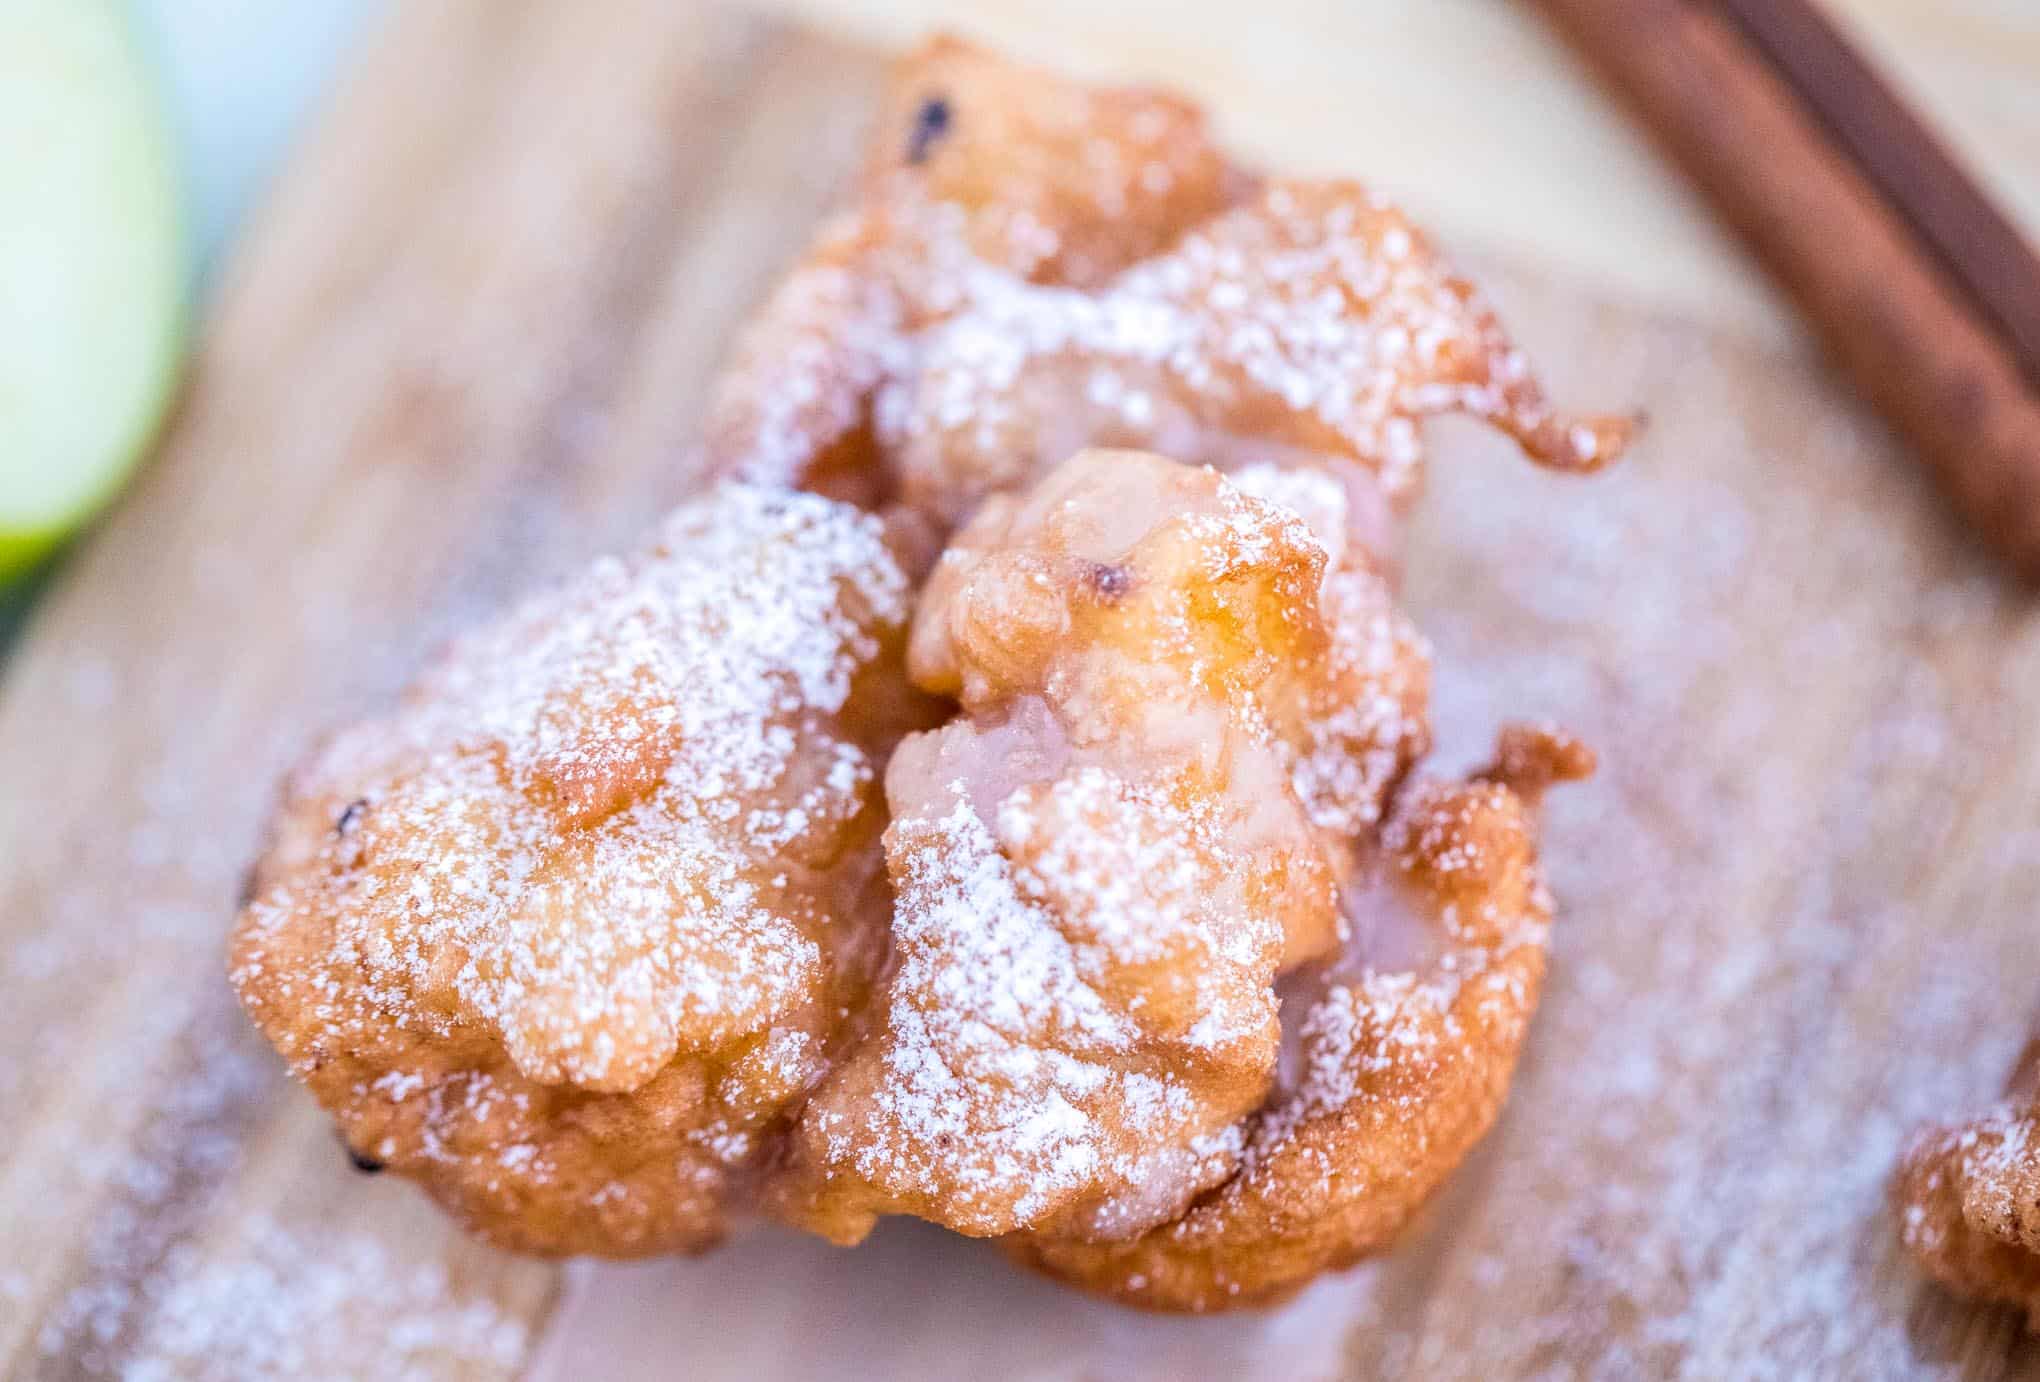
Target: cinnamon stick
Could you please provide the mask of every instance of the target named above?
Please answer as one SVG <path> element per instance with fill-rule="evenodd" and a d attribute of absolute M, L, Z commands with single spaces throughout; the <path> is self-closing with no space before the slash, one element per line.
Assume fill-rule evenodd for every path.
<path fill-rule="evenodd" d="M 1929 467 L 1951 501 L 1993 548 L 2030 578 L 2040 579 L 2040 397 L 2020 370 L 2015 347 L 1973 307 L 1908 225 L 1742 34 L 1717 12 L 1692 0 L 1534 0 L 1538 6 L 1633 104 L 1668 154 L 1690 174 L 1804 315 L 1829 354 Z"/>
<path fill-rule="evenodd" d="M 1811 0 L 1714 0 L 1793 90 L 1803 105 L 1934 256 L 1941 268 L 1963 288 L 1970 309 L 1992 325 L 2010 346 L 2031 387 L 2040 388 L 2040 257 L 2013 223 L 1990 200 L 1936 136 Z"/>

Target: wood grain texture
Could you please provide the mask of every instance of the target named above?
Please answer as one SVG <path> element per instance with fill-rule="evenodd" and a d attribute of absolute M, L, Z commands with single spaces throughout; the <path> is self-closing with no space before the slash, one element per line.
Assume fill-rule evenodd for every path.
<path fill-rule="evenodd" d="M 705 1261 L 574 1269 L 562 1300 L 559 1272 L 468 1244 L 404 1184 L 358 1176 L 234 1010 L 219 971 L 232 898 L 279 770 L 324 726 L 387 694 L 443 634 L 642 527 L 688 487 L 693 417 L 732 324 L 804 238 L 850 158 L 878 71 L 873 57 L 776 20 L 635 0 L 585 6 L 449 0 L 405 8 L 363 59 L 233 265 L 188 397 L 161 457 L 50 594 L 0 682 L 0 1108 L 0 1359 L 10 1376 L 255 1375 L 506 1377 L 567 1377 L 888 1375 L 1962 1377 L 2040 1376 L 2040 1355 L 2004 1314 L 1952 1304 L 1897 1260 L 1881 1181 L 1914 1118 L 1989 1097 L 2031 1011 L 2040 871 L 2040 612 L 1971 557 L 1877 429 L 1796 354 L 1621 302 L 1506 254 L 1479 265 L 1566 398 L 1650 409 L 1651 438 L 1623 471 L 1586 484 L 1539 475 L 1469 429 L 1443 429 L 1412 565 L 1412 606 L 1438 646 L 1443 757 L 1464 760 L 1502 713 L 1550 713 L 1603 750 L 1603 776 L 1556 799 L 1547 844 L 1563 907 L 1552 990 L 1505 1121 L 1393 1260 L 1321 1284 L 1285 1312 L 1193 1323 L 1134 1317 L 1014 1275 L 981 1247 L 905 1225 L 855 1253 L 769 1233 Z"/>

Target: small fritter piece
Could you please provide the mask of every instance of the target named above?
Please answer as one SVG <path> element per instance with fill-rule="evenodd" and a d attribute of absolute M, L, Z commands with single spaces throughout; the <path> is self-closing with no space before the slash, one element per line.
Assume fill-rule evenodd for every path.
<path fill-rule="evenodd" d="M 1010 62 L 952 38 L 936 38 L 900 60 L 894 69 L 853 207 L 826 225 L 807 257 L 789 273 L 747 325 L 711 403 L 706 432 L 711 472 L 814 489 L 870 503 L 884 483 L 869 428 L 871 400 L 883 382 L 911 369 L 916 334 L 967 306 L 986 278 L 1090 288 L 1170 243 L 1182 230 L 1221 209 L 1243 184 L 1210 140 L 1200 110 L 1172 94 L 1140 88 L 1086 86 Z"/>
<path fill-rule="evenodd" d="M 1328 550 L 1292 512 L 1249 496 L 1214 473 L 1135 453 L 1082 452 L 1025 497 L 989 500 L 937 566 L 917 612 L 908 661 L 919 686 L 961 699 L 961 717 L 901 745 L 887 774 L 896 966 L 871 1034 L 818 1091 L 798 1125 L 782 1216 L 842 1242 L 862 1238 L 879 1214 L 910 1213 L 980 1237 L 1024 1230 L 1123 1238 L 1172 1217 L 1237 1165 L 1240 1120 L 1264 1099 L 1277 1062 L 1277 971 L 1337 948 L 1346 844 L 1331 827 L 1369 818 L 1422 743 L 1423 651 L 1365 566 L 1328 568 Z"/>
<path fill-rule="evenodd" d="M 1892 1195 L 1904 1246 L 1928 1273 L 1957 1294 L 2021 1308 L 2029 1329 L 2040 1333 L 2040 1039 L 2029 1044 L 2015 1068 L 2003 1103 L 1967 1124 L 1926 1128 L 1914 1137 L 1893 1180 Z"/>
<path fill-rule="evenodd" d="M 1279 1300 L 1321 1273 L 1385 1249 L 1493 1122 L 1505 1095 L 1543 977 L 1551 908 L 1537 871 L 1532 813 L 1544 785 L 1591 771 L 1591 756 L 1571 740 L 1544 730 L 1508 730 L 1497 767 L 1464 783 L 1419 782 L 1402 792 L 1371 869 L 1349 891 L 1358 943 L 1350 956 L 1300 979 L 1283 1008 L 1296 1033 L 1279 1089 L 1245 1129 L 1239 1169 L 1173 1221 L 1131 1241 L 1090 1241 L 1037 1233 L 1008 1242 L 1016 1260 L 1087 1289 L 1142 1307 L 1199 1313 Z"/>
<path fill-rule="evenodd" d="M 1569 420 L 1552 409 L 1522 356 L 1471 283 L 1451 273 L 1419 230 L 1352 182 L 1278 182 L 1092 293 L 987 279 L 969 307 L 926 334 L 915 368 L 886 384 L 878 403 L 879 441 L 897 467 L 903 499 L 954 523 L 987 494 L 1020 487 L 1082 445 L 1139 447 L 1227 469 L 1256 459 L 1358 466 L 1394 508 L 1411 496 L 1419 472 L 1419 419 L 1445 411 L 1469 414 L 1501 428 L 1541 465 L 1594 470 L 1626 445 L 1632 421 L 1604 416 Z"/>
<path fill-rule="evenodd" d="M 883 959 L 889 902 L 881 869 L 879 772 L 902 733 L 932 719 L 902 673 L 908 582 L 878 520 L 817 497 L 728 486 L 675 512 L 646 551 L 593 569 L 455 644 L 391 716 L 344 731 L 296 774 L 233 941 L 231 977 L 251 1016 L 338 1121 L 356 1157 L 415 1178 L 471 1226 L 498 1243 L 535 1252 L 627 1254 L 706 1247 L 721 1234 L 727 1202 L 832 1056 L 842 1011 L 861 1004 Z"/>

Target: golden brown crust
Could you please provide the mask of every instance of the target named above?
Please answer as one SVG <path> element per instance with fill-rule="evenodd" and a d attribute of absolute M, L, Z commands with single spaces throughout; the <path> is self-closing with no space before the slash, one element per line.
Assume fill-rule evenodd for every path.
<path fill-rule="evenodd" d="M 1530 809 L 1508 786 L 1476 780 L 1459 784 L 1421 783 L 1405 792 L 1383 840 L 1382 885 L 1433 932 L 1438 955 L 1421 969 L 1398 972 L 1363 964 L 1356 973 L 1326 975 L 1302 1022 L 1298 1071 L 1251 1125 L 1240 1170 L 1178 1219 L 1130 1242 L 1090 1242 L 1039 1235 L 1011 1239 L 1007 1248 L 1021 1262 L 1128 1304 L 1200 1313 L 1279 1300 L 1321 1273 L 1385 1249 L 1491 1124 L 1501 1105 L 1543 979 L 1550 907 L 1537 877 Z"/>
<path fill-rule="evenodd" d="M 728 488 L 677 512 L 641 554 L 595 568 L 456 643 L 394 714 L 340 734 L 296 773 L 232 943 L 231 976 L 252 1017 L 339 1122 L 356 1155 L 412 1176 L 493 1241 L 533 1251 L 627 1253 L 705 1247 L 836 1042 L 840 1011 L 861 1005 L 884 954 L 888 900 L 881 870 L 879 774 L 894 742 L 928 712 L 904 684 L 905 579 L 875 520 L 815 498 Z"/>
<path fill-rule="evenodd" d="M 900 747 L 887 778 L 897 966 L 873 1034 L 823 1083 L 796 1128 L 789 1176 L 776 1213 L 840 1240 L 861 1237 L 880 1213 L 911 1213 L 979 1237 L 1027 1230 L 1124 1236 L 1169 1218 L 1237 1163 L 1240 1120 L 1263 1100 L 1276 1061 L 1276 973 L 1336 945 L 1346 844 L 1321 818 L 1370 817 L 1388 780 L 1303 772 L 1315 753 L 1357 760 L 1362 730 L 1396 763 L 1419 736 L 1384 710 L 1377 690 L 1417 648 L 1356 646 L 1382 630 L 1334 617 L 1325 547 L 1302 521 L 1204 471 L 1133 453 L 1082 452 L 1023 498 L 988 503 L 942 558 L 921 597 L 908 662 L 920 685 L 960 697 L 963 716 Z M 1327 722 L 1347 732 L 1328 749 Z"/>
<path fill-rule="evenodd" d="M 2026 1313 L 2029 1327 L 2040 1332 L 2040 1101 L 2035 1087 L 2040 1081 L 2040 1039 L 2022 1053 L 2002 1104 L 1965 1124 L 1923 1128 L 1911 1141 L 1891 1184 L 1903 1245 L 1929 1274 L 1959 1295 L 2018 1307 Z"/>

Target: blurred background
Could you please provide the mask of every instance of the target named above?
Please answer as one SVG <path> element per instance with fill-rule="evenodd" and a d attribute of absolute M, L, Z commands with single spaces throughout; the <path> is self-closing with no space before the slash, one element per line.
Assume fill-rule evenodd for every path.
<path fill-rule="evenodd" d="M 149 112 L 174 150 L 176 191 L 181 218 L 178 256 L 189 294 L 203 315 L 219 258 L 312 109 L 384 0 L 308 0 L 290 5 L 258 0 L 89 0 L 85 8 L 108 8 L 131 25 L 132 39 L 144 62 Z M 0 570 L 0 661 L 50 573 L 45 562 L 23 571 Z M 25 4 L 14 23 L 30 27 L 40 20 Z M 18 265 L 24 280 L 36 271 Z M 35 51 L 23 41 L 17 54 Z"/>
<path fill-rule="evenodd" d="M 162 101 L 180 149 L 194 272 L 202 282 L 284 155 L 290 141 L 388 0 L 172 0 L 130 0 L 139 38 L 160 80 Z"/>

